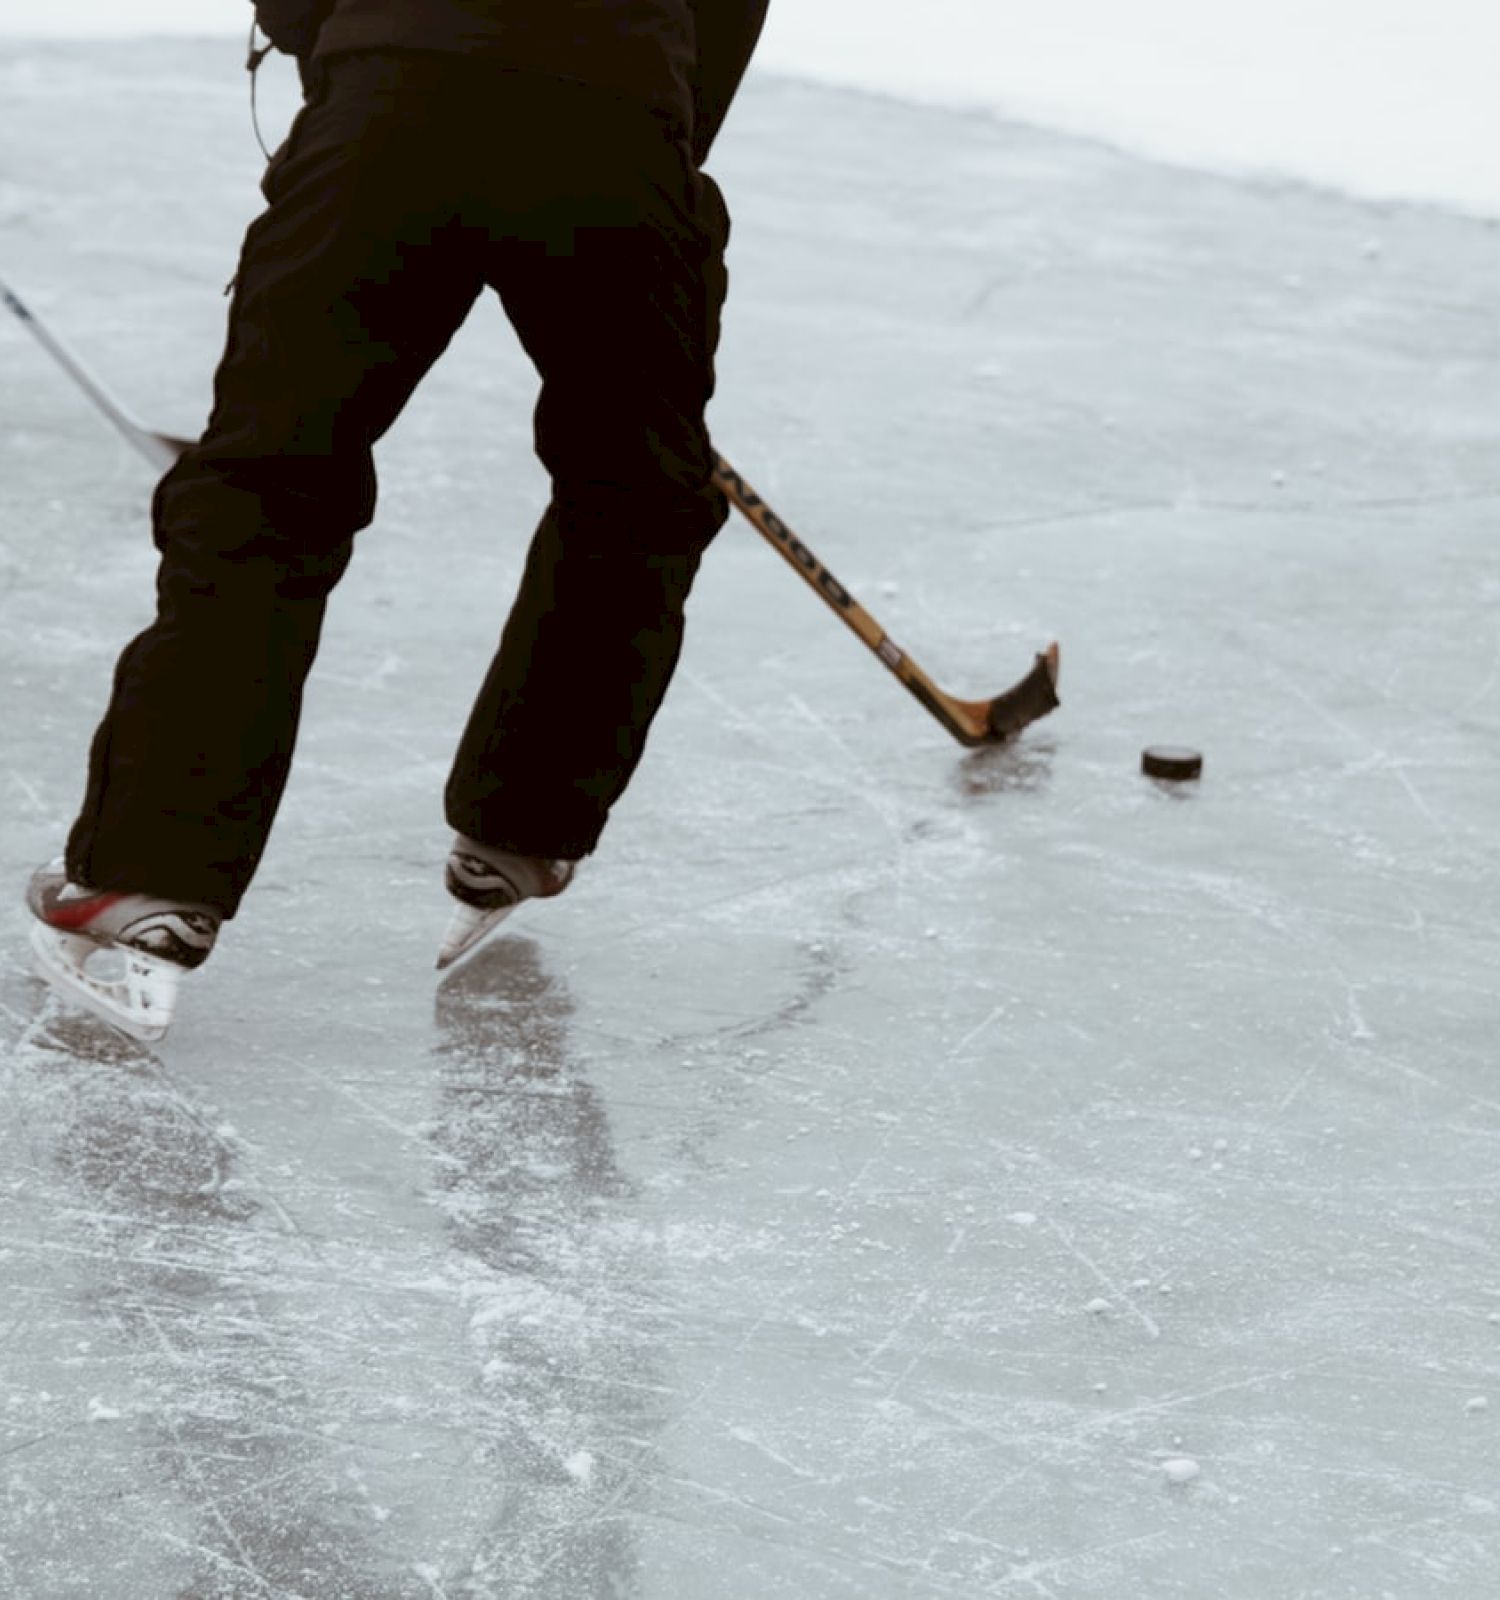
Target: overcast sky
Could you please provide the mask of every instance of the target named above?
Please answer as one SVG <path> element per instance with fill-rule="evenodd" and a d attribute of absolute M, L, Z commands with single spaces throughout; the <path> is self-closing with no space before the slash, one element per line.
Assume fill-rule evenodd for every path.
<path fill-rule="evenodd" d="M 914 0 L 901 6 L 865 0 L 773 0 L 761 64 L 830 81 L 989 107 L 1047 125 L 1097 135 L 1165 158 L 1210 166 L 1290 172 L 1371 194 L 1427 198 L 1500 214 L 1500 0 L 1153 0 Z M 248 0 L 0 0 L 0 34 L 106 35 L 165 31 L 235 35 L 248 27 Z"/>

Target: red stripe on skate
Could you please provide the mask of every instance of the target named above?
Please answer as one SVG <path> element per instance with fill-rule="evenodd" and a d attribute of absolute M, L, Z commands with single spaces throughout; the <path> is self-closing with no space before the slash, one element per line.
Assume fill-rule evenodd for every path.
<path fill-rule="evenodd" d="M 46 920 L 53 927 L 68 930 L 76 930 L 84 928 L 97 916 L 108 910 L 126 897 L 125 893 L 109 893 L 92 897 L 88 900 L 56 904 L 49 910 Z"/>

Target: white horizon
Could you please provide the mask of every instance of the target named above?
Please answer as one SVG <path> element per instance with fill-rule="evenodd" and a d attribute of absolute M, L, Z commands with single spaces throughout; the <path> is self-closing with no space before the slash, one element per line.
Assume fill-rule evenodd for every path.
<path fill-rule="evenodd" d="M 1108 141 L 1156 159 L 1213 170 L 1288 175 L 1372 198 L 1432 203 L 1500 217 L 1500 118 L 1500 6 L 1476 0 L 1258 0 L 1254 8 L 1205 7 L 1200 0 L 1140 0 L 1127 11 L 1107 0 L 924 0 L 920 34 L 914 36 L 911 9 L 869 7 L 865 0 L 774 0 L 757 63 L 763 69 L 930 102 L 986 109 L 1000 116 Z M 0 38 L 131 38 L 157 33 L 225 37 L 248 31 L 251 0 L 52 0 L 40 13 L 23 0 L 0 0 Z"/>

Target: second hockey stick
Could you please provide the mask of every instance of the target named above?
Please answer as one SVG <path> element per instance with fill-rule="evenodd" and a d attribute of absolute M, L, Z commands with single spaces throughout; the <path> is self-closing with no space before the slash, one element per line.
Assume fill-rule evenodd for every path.
<path fill-rule="evenodd" d="M 187 442 L 152 432 L 134 419 L 109 391 L 47 327 L 13 289 L 0 278 L 0 299 L 129 442 L 159 471 L 166 471 L 187 446 Z"/>

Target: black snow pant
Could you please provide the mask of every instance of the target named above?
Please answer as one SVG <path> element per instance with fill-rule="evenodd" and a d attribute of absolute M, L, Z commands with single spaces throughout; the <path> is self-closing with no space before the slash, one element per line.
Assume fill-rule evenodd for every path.
<path fill-rule="evenodd" d="M 703 552 L 726 518 L 705 425 L 723 297 L 728 219 L 716 187 L 695 169 L 686 147 L 649 111 L 578 84 L 502 71 L 477 58 L 423 52 L 336 57 L 265 175 L 266 208 L 245 238 L 208 428 L 157 488 L 152 523 L 160 555 L 157 620 L 123 651 L 107 713 L 93 742 L 86 798 L 67 847 L 69 877 L 90 885 L 204 902 L 232 916 L 260 859 L 288 774 L 303 693 L 328 599 L 376 505 L 372 451 L 486 286 L 494 288 L 542 380 L 534 439 L 553 486 L 510 615 L 454 760 L 444 802 L 453 829 L 519 854 L 575 858 L 590 852 L 634 768 L 680 652 L 684 603 Z"/>

